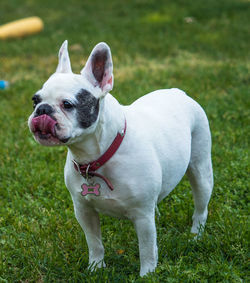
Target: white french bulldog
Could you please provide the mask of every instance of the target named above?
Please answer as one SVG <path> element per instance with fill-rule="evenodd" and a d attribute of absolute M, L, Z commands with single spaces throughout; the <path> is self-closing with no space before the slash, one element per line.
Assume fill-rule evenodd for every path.
<path fill-rule="evenodd" d="M 34 110 L 28 121 L 29 127 L 35 138 L 41 144 L 46 146 L 65 145 L 69 148 L 65 168 L 65 182 L 73 200 L 75 215 L 85 234 L 89 250 L 89 264 L 93 267 L 104 267 L 104 248 L 102 242 L 99 217 L 99 213 L 117 217 L 130 219 L 134 225 L 138 236 L 140 259 L 140 276 L 154 271 L 157 265 L 158 256 L 155 221 L 155 213 L 158 203 L 172 191 L 186 173 L 191 183 L 195 207 L 191 232 L 199 235 L 203 229 L 206 222 L 208 212 L 207 208 L 213 187 L 213 175 L 211 157 L 211 139 L 209 125 L 206 115 L 201 107 L 192 99 L 179 89 L 164 89 L 155 91 L 142 97 L 129 106 L 121 106 L 114 97 L 109 94 L 113 86 L 113 68 L 110 48 L 104 42 L 96 45 L 80 75 L 73 74 L 67 49 L 66 40 L 59 51 L 59 62 L 56 72 L 48 79 L 40 90 L 33 96 Z"/>

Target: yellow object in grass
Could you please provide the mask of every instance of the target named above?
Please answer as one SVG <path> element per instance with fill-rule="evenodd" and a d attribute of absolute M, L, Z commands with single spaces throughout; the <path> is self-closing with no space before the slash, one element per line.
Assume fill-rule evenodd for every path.
<path fill-rule="evenodd" d="M 18 38 L 34 34 L 39 32 L 43 29 L 44 25 L 42 20 L 38 17 L 28 17 L 30 18 L 26 18 L 7 23 L 1 26 L 0 27 L 0 39 L 17 38 Z"/>

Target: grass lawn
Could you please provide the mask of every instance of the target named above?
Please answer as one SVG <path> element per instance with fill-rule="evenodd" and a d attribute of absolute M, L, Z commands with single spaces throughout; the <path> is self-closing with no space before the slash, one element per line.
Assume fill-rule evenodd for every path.
<path fill-rule="evenodd" d="M 52 0 L 1 0 L 0 23 L 35 15 L 39 16 L 45 21 L 45 30 L 40 34 L 19 40 L 0 41 L 0 78 L 11 82 L 10 88 L 0 93 L 0 282 L 245 282 L 249 280 L 247 269 L 247 251 L 249 232 L 249 157 L 250 61 L 249 51 L 250 41 L 249 24 L 250 4 L 248 0 L 216 0 L 204 1 L 164 0 L 106 1 Z M 57 52 L 64 39 L 69 39 L 71 61 L 74 72 L 79 72 L 94 45 L 105 40 L 110 46 L 113 54 L 115 85 L 112 93 L 122 104 L 129 104 L 139 97 L 155 89 L 177 87 L 182 89 L 201 104 L 207 113 L 212 131 L 215 186 L 209 208 L 209 217 L 203 238 L 197 242 L 189 241 L 193 203 L 189 184 L 185 178 L 178 186 L 159 206 L 161 216 L 157 218 L 159 261 L 156 272 L 143 279 L 139 278 L 139 260 L 136 234 L 130 222 L 102 216 L 101 221 L 107 268 L 91 274 L 87 269 L 88 253 L 84 235 L 74 216 L 72 201 L 63 181 L 63 170 L 67 148 L 44 148 L 35 143 L 27 127 L 27 119 L 32 110 L 31 97 L 42 85 L 57 66 Z"/>

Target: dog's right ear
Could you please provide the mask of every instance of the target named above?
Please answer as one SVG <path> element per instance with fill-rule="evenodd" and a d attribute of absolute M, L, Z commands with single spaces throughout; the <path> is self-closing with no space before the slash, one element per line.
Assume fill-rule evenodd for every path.
<path fill-rule="evenodd" d="M 109 47 L 106 43 L 102 42 L 95 46 L 90 55 L 85 66 L 81 71 L 81 75 L 85 76 L 91 84 L 95 87 L 99 87 L 104 95 L 113 89 L 113 66 L 111 52 Z"/>
<path fill-rule="evenodd" d="M 56 73 L 72 73 L 71 65 L 69 56 L 68 51 L 68 42 L 69 41 L 65 40 L 62 45 L 60 49 L 58 54 L 59 60 L 58 65 L 56 71 Z"/>

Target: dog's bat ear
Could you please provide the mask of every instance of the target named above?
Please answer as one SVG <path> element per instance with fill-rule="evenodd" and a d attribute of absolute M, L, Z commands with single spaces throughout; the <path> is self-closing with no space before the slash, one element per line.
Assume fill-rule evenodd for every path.
<path fill-rule="evenodd" d="M 95 86 L 99 86 L 104 94 L 105 94 L 112 90 L 113 86 L 113 66 L 111 52 L 109 47 L 106 43 L 102 42 L 95 46 L 90 55 L 84 68 L 82 69 L 81 74 L 87 78 L 90 82 L 92 84 Z"/>
<path fill-rule="evenodd" d="M 62 45 L 59 51 L 58 55 L 59 59 L 58 66 L 57 65 L 56 73 L 72 73 L 71 65 L 69 56 L 68 51 L 68 42 L 69 41 L 65 40 Z"/>

